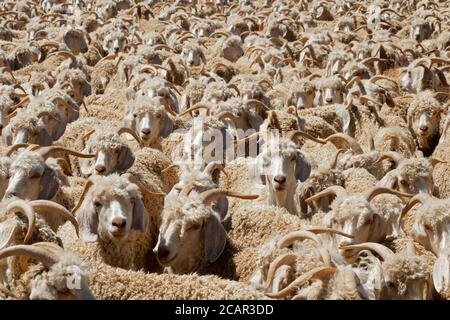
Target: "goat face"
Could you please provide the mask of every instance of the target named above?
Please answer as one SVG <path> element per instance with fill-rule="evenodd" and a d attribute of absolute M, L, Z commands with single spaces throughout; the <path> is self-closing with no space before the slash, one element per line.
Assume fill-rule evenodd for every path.
<path fill-rule="evenodd" d="M 93 160 L 89 159 L 79 159 L 80 169 L 83 175 L 86 176 L 93 174 L 100 175 L 108 175 L 114 172 L 124 172 L 133 165 L 135 158 L 131 150 L 116 133 L 101 133 L 97 134 L 93 134 L 90 139 L 86 142 L 86 146 L 83 152 L 88 153 L 95 153 L 97 157 Z"/>
<path fill-rule="evenodd" d="M 156 142 L 161 137 L 166 137 L 172 132 L 173 124 L 163 106 L 161 106 L 157 108 L 137 109 L 131 110 L 125 118 L 125 126 L 129 127 L 135 131 L 140 137 L 144 143 L 145 146 L 149 146 Z"/>
<path fill-rule="evenodd" d="M 59 188 L 60 182 L 53 169 L 45 162 L 41 156 L 33 152 L 23 152 L 15 157 L 11 163 L 10 172 L 10 176 L 8 186 L 5 192 L 4 198 L 15 197 L 28 200 L 44 199 L 47 200 L 51 199 L 55 195 Z"/>
<path fill-rule="evenodd" d="M 95 182 L 92 190 L 83 202 L 77 217 L 80 227 L 80 235 L 84 241 L 96 241 L 99 236 L 102 239 L 111 241 L 115 243 L 121 243 L 130 237 L 132 229 L 142 232 L 146 231 L 148 224 L 148 214 L 143 204 L 138 187 L 127 179 L 116 174 L 104 177 L 100 177 Z"/>
<path fill-rule="evenodd" d="M 11 120 L 9 124 L 5 127 L 3 135 L 4 144 L 8 146 L 13 144 L 26 143 L 33 144 L 37 144 L 43 146 L 48 146 L 52 144 L 53 140 L 44 123 L 42 120 L 35 116 L 28 114 L 28 112 L 24 110 L 19 110 L 18 114 Z"/>
<path fill-rule="evenodd" d="M 410 108 L 408 115 L 408 127 L 414 134 L 419 143 L 420 149 L 424 151 L 427 155 L 431 154 L 435 145 L 435 140 L 437 140 L 439 136 L 439 125 L 441 117 L 441 112 L 440 108 L 433 108 L 424 105 L 423 107 L 414 108 Z"/>
<path fill-rule="evenodd" d="M 63 38 L 64 42 L 71 51 L 76 55 L 80 53 L 84 53 L 88 51 L 88 46 L 86 41 L 82 30 L 77 28 L 69 28 L 64 34 Z"/>
<path fill-rule="evenodd" d="M 410 67 L 403 71 L 403 75 L 400 79 L 400 84 L 402 89 L 410 93 L 415 93 L 429 89 L 433 89 L 433 82 L 434 76 L 431 70 L 423 65 L 420 65 L 415 67 Z"/>
<path fill-rule="evenodd" d="M 349 238 L 338 235 L 334 236 L 338 245 L 355 244 L 373 240 L 374 242 L 384 238 L 385 234 L 379 230 L 382 218 L 376 212 L 374 208 L 363 196 L 357 195 L 350 195 L 343 198 L 338 198 L 333 201 L 331 205 L 332 210 L 325 219 L 325 224 L 332 228 L 342 231 L 353 236 L 353 238 Z"/>
<path fill-rule="evenodd" d="M 381 291 L 380 298 L 384 300 L 392 299 L 395 300 L 422 300 L 431 299 L 433 291 L 432 288 L 431 274 L 428 270 L 427 263 L 423 256 L 411 256 L 406 253 L 401 253 L 386 261 L 384 261 L 382 265 L 384 285 Z M 415 275 L 413 276 L 405 276 L 406 275 Z M 398 266 L 404 266 L 401 268 Z"/>
<path fill-rule="evenodd" d="M 56 263 L 47 273 L 38 275 L 31 281 L 30 290 L 30 300 L 94 300 L 95 297 L 89 287 L 89 273 L 87 267 L 79 262 L 76 264 L 69 264 L 64 261 Z M 74 257 L 73 259 L 79 260 Z"/>
<path fill-rule="evenodd" d="M 413 227 L 412 234 L 414 239 L 423 245 L 426 249 L 431 250 L 437 255 L 438 255 L 449 247 L 450 241 L 450 216 L 449 205 L 450 201 L 447 199 L 431 199 L 427 201 L 420 207 L 416 211 L 416 219 Z"/>
<path fill-rule="evenodd" d="M 224 249 L 226 242 L 226 232 L 221 223 L 220 219 L 213 211 L 210 207 L 205 205 L 197 199 L 191 201 L 184 198 L 185 203 L 181 203 L 181 199 L 166 199 L 169 205 L 164 208 L 158 241 L 153 251 L 157 257 L 159 263 L 167 268 L 174 273 L 188 273 L 196 270 L 201 262 L 205 259 L 210 262 L 216 261 Z"/>
<path fill-rule="evenodd" d="M 202 62 L 206 64 L 206 59 L 202 50 L 199 48 L 184 47 L 181 53 L 181 57 L 185 62 L 187 65 L 192 66 L 199 66 Z"/>
<path fill-rule="evenodd" d="M 428 21 L 423 21 L 421 22 L 414 24 L 416 25 L 411 26 L 411 30 L 410 34 L 411 36 L 411 40 L 418 41 L 416 42 L 421 42 L 426 39 L 428 39 L 431 35 L 433 31 L 432 27 Z"/>
<path fill-rule="evenodd" d="M 268 187 L 269 198 L 270 204 L 286 207 L 291 213 L 296 211 L 293 201 L 293 194 L 296 188 L 297 180 L 305 181 L 309 175 L 311 170 L 311 166 L 304 156 L 296 147 L 294 143 L 283 138 L 282 140 L 270 139 L 256 159 L 254 173 L 257 178 Z"/>

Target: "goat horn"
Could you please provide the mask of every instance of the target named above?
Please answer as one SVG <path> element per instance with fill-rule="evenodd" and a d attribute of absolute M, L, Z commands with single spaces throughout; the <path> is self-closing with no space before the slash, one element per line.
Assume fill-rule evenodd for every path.
<path fill-rule="evenodd" d="M 216 118 L 221 121 L 225 118 L 227 118 L 231 119 L 237 129 L 238 126 L 237 125 L 237 120 L 239 119 L 235 114 L 230 111 L 223 111 L 216 115 Z"/>
<path fill-rule="evenodd" d="M 355 76 L 347 83 L 345 88 L 348 90 L 352 86 L 354 82 L 357 82 L 359 86 L 360 85 L 363 83 L 361 83 L 361 79 L 359 76 Z"/>
<path fill-rule="evenodd" d="M 52 53 L 47 56 L 47 58 L 51 57 L 52 56 L 61 55 L 71 58 L 72 61 L 75 61 L 76 59 L 76 58 L 72 53 L 68 51 L 64 51 L 60 50 L 61 51 L 57 51 Z"/>
<path fill-rule="evenodd" d="M 302 241 L 306 239 L 309 239 L 313 241 L 318 245 L 321 245 L 321 241 L 317 235 L 309 231 L 305 230 L 302 230 L 298 231 L 290 232 L 281 239 L 279 240 L 278 244 L 278 248 L 282 249 L 287 247 L 291 245 L 296 241 Z"/>
<path fill-rule="evenodd" d="M 388 59 L 384 59 L 376 57 L 370 57 L 363 59 L 361 62 L 362 64 L 367 65 L 369 63 L 371 63 L 375 61 L 382 62 L 387 62 L 391 61 Z"/>
<path fill-rule="evenodd" d="M 195 184 L 193 182 L 189 182 L 188 184 L 184 186 L 182 190 L 180 191 L 179 196 L 179 197 L 184 198 L 188 196 L 191 191 L 195 188 Z"/>
<path fill-rule="evenodd" d="M 400 221 L 402 221 L 402 219 L 417 203 L 421 203 L 422 204 L 428 200 L 433 198 L 428 194 L 424 193 L 419 193 L 421 194 L 417 194 L 409 200 L 409 201 L 403 209 L 400 215 L 399 220 Z"/>
<path fill-rule="evenodd" d="M 37 246 L 29 245 L 15 245 L 2 250 L 0 250 L 0 259 L 2 259 L 11 256 L 26 256 L 43 263 L 45 267 L 49 268 L 60 261 L 59 256 L 52 252 L 47 249 L 42 248 Z"/>
<path fill-rule="evenodd" d="M 358 142 L 353 138 L 346 134 L 342 133 L 337 133 L 331 135 L 324 139 L 325 142 L 330 142 L 334 144 L 336 147 L 336 143 L 340 140 L 341 141 L 345 141 L 350 148 L 353 152 L 355 154 L 360 154 L 364 153 L 364 152 Z"/>
<path fill-rule="evenodd" d="M 54 202 L 46 200 L 35 200 L 30 202 L 30 205 L 37 214 L 43 214 L 47 213 L 56 214 L 60 215 L 71 222 L 74 227 L 76 231 L 77 236 L 79 237 L 79 226 L 77 221 L 73 215 L 63 206 Z"/>
<path fill-rule="evenodd" d="M 271 285 L 275 274 L 276 270 L 283 265 L 291 265 L 296 261 L 297 257 L 297 255 L 293 254 L 283 254 L 271 262 L 273 263 L 270 264 L 267 276 L 266 283 L 269 287 Z"/>
<path fill-rule="evenodd" d="M 52 114 L 48 111 L 41 111 L 38 115 L 37 113 L 37 117 L 47 116 L 53 119 L 54 120 L 59 122 L 60 120 L 57 118 Z"/>
<path fill-rule="evenodd" d="M 280 291 L 275 293 L 266 293 L 266 296 L 273 298 L 282 298 L 288 295 L 293 292 L 305 282 L 311 279 L 322 278 L 331 273 L 334 273 L 338 271 L 336 268 L 330 267 L 320 267 L 312 269 L 308 272 L 303 274 L 298 278 L 289 284 L 287 287 Z"/>
<path fill-rule="evenodd" d="M 306 199 L 305 200 L 306 203 L 317 200 L 325 196 L 333 195 L 333 194 L 337 197 L 343 197 L 347 195 L 347 191 L 341 186 L 336 186 L 338 185 L 329 187 L 322 191 Z"/>
<path fill-rule="evenodd" d="M 46 147 L 43 147 L 36 151 L 45 159 L 46 159 L 56 152 L 62 152 L 76 157 L 83 158 L 95 158 L 97 154 L 86 154 L 78 152 L 77 151 L 58 146 L 50 146 Z"/>
<path fill-rule="evenodd" d="M 93 185 L 95 181 L 96 177 L 97 176 L 91 176 L 85 183 L 83 191 L 78 202 L 74 207 L 71 212 L 71 213 L 74 217 L 77 211 L 81 206 L 84 200 L 86 195 L 89 190 Z"/>
<path fill-rule="evenodd" d="M 227 88 L 234 89 L 238 95 L 239 96 L 240 96 L 240 92 L 238 88 L 235 84 L 229 84 L 228 83 Z"/>
<path fill-rule="evenodd" d="M 317 227 L 310 227 L 306 229 L 305 230 L 315 234 L 328 233 L 340 235 L 349 238 L 354 238 L 354 236 L 346 233 L 342 231 L 333 228 Z"/>
<path fill-rule="evenodd" d="M 330 165 L 330 169 L 336 169 L 337 164 L 339 155 L 347 150 L 343 149 L 338 149 L 334 156 Z"/>
<path fill-rule="evenodd" d="M 161 169 L 161 173 L 164 173 L 175 167 L 180 167 L 180 165 L 176 163 L 174 163 L 170 165 L 162 170 Z"/>
<path fill-rule="evenodd" d="M 389 188 L 379 187 L 374 187 L 366 193 L 366 197 L 369 202 L 378 195 L 383 194 L 390 194 L 395 195 L 399 197 L 406 197 L 410 198 L 413 197 L 413 194 L 406 193 L 395 190 Z"/>
<path fill-rule="evenodd" d="M 375 83 L 379 80 L 385 80 L 391 82 L 395 84 L 396 88 L 398 88 L 398 84 L 395 80 L 385 76 L 381 75 L 375 75 L 369 80 L 371 83 Z"/>
<path fill-rule="evenodd" d="M 9 156 L 15 151 L 18 149 L 22 148 L 26 148 L 30 146 L 30 144 L 26 143 L 18 143 L 20 144 L 15 144 L 8 147 L 6 150 L 4 154 L 5 156 Z"/>
<path fill-rule="evenodd" d="M 36 218 L 34 212 L 32 208 L 26 201 L 22 200 L 17 200 L 13 201 L 7 206 L 6 211 L 9 213 L 15 212 L 19 212 L 25 215 L 28 221 L 28 226 L 26 234 L 23 242 L 26 243 L 30 240 L 34 232 L 35 228 L 35 222 Z"/>
<path fill-rule="evenodd" d="M 442 163 L 446 163 L 448 162 L 441 159 L 435 158 L 430 158 L 428 159 L 430 163 L 433 166 L 431 167 L 435 167 L 437 164 Z"/>
<path fill-rule="evenodd" d="M 368 96 L 364 95 L 360 97 L 359 98 L 359 102 L 362 104 L 366 104 L 367 102 L 371 102 L 376 105 L 381 107 L 382 105 L 382 104 L 376 101 L 372 98 Z"/>
<path fill-rule="evenodd" d="M 198 109 L 207 109 L 208 111 L 207 113 L 209 116 L 210 112 L 211 106 L 210 104 L 202 103 L 198 103 L 196 104 L 190 108 L 187 109 L 183 112 L 179 114 L 179 116 L 183 116 L 189 113 Z"/>
<path fill-rule="evenodd" d="M 401 154 L 397 152 L 391 151 L 386 151 L 381 153 L 380 157 L 376 160 L 374 164 L 379 163 L 383 160 L 386 159 L 390 159 L 394 161 L 396 165 L 397 166 L 398 166 L 400 162 L 404 160 L 404 156 Z"/>
<path fill-rule="evenodd" d="M 300 131 L 296 130 L 298 131 L 293 131 L 288 133 L 286 136 L 286 138 L 291 140 L 293 141 L 299 136 L 315 142 L 318 143 L 322 144 L 326 144 L 326 141 L 320 138 L 316 138 L 305 132 Z"/>
<path fill-rule="evenodd" d="M 260 132 L 256 132 L 252 134 L 241 139 L 234 140 L 235 142 L 235 144 L 246 143 L 248 143 L 251 139 L 256 138 L 260 135 Z"/>
<path fill-rule="evenodd" d="M 215 161 L 208 163 L 208 165 L 204 168 L 203 172 L 204 172 L 211 176 L 215 170 L 218 170 L 222 172 L 227 176 L 227 173 L 223 164 L 217 161 Z"/>
<path fill-rule="evenodd" d="M 254 105 L 256 106 L 263 111 L 267 111 L 270 110 L 264 103 L 256 99 L 249 99 L 245 101 L 246 105 Z"/>
<path fill-rule="evenodd" d="M 138 142 L 141 147 L 143 146 L 143 142 L 141 138 L 137 135 L 135 131 L 130 128 L 126 127 L 122 127 L 117 130 L 118 135 L 123 135 L 121 134 L 127 133 L 133 136 L 134 139 Z"/>
<path fill-rule="evenodd" d="M 222 195 L 239 198 L 241 199 L 250 200 L 256 199 L 260 196 L 256 195 L 247 195 L 232 191 L 218 188 L 214 188 L 214 189 L 207 190 L 203 192 L 199 195 L 199 197 L 203 203 L 207 204 L 214 200 L 218 197 Z"/>
<path fill-rule="evenodd" d="M 430 61 L 431 61 L 429 67 L 431 68 L 432 65 L 435 64 L 439 63 L 450 64 L 450 60 L 446 60 L 441 58 L 431 58 Z"/>
<path fill-rule="evenodd" d="M 387 260 L 388 258 L 393 256 L 394 254 L 390 249 L 383 245 L 378 243 L 370 242 L 366 242 L 364 243 L 356 244 L 354 245 L 340 246 L 340 249 L 345 250 L 371 250 L 377 253 L 383 260 Z"/>

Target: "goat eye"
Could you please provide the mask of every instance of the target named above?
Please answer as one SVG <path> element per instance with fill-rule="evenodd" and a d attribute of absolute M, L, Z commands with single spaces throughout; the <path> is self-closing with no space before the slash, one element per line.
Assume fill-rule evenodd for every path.
<path fill-rule="evenodd" d="M 407 181 L 402 179 L 400 182 L 402 185 L 406 185 L 407 183 Z"/>
<path fill-rule="evenodd" d="M 95 207 L 98 208 L 102 206 L 100 202 L 97 200 L 96 200 L 93 202 Z"/>
<path fill-rule="evenodd" d="M 133 116 L 135 119 L 137 116 L 137 114 L 134 113 Z"/>
<path fill-rule="evenodd" d="M 35 179 L 40 177 L 41 176 L 40 173 L 31 173 L 30 176 L 31 179 Z"/>
<path fill-rule="evenodd" d="M 161 114 L 157 114 L 156 117 L 158 119 L 162 118 L 162 115 Z"/>
<path fill-rule="evenodd" d="M 134 205 L 136 201 L 136 198 L 135 197 L 131 197 L 130 199 L 130 203 Z"/>

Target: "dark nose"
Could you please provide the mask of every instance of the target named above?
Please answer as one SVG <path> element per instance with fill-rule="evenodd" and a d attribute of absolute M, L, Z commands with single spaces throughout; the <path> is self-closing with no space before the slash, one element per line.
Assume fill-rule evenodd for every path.
<path fill-rule="evenodd" d="M 145 135 L 151 134 L 149 133 L 151 132 L 150 128 L 143 128 L 145 129 L 141 129 L 141 133 Z"/>
<path fill-rule="evenodd" d="M 159 260 L 163 260 L 167 259 L 168 256 L 169 258 L 170 252 L 169 247 L 161 245 L 158 247 L 157 254 Z"/>
<path fill-rule="evenodd" d="M 99 173 L 103 173 L 106 169 L 107 168 L 103 165 L 98 164 L 98 165 L 95 166 L 95 170 Z"/>
<path fill-rule="evenodd" d="M 332 101 L 332 98 L 327 98 L 325 99 L 326 103 L 332 103 L 333 99 Z"/>
<path fill-rule="evenodd" d="M 123 229 L 126 225 L 126 219 L 118 217 L 117 217 L 112 220 L 112 225 L 118 228 L 119 229 Z"/>
<path fill-rule="evenodd" d="M 426 125 L 422 125 L 421 127 L 420 125 L 420 130 L 426 132 L 428 130 L 428 126 Z"/>
<path fill-rule="evenodd" d="M 274 179 L 274 181 L 280 184 L 281 184 L 285 183 L 286 179 L 286 177 L 284 176 L 275 176 Z"/>

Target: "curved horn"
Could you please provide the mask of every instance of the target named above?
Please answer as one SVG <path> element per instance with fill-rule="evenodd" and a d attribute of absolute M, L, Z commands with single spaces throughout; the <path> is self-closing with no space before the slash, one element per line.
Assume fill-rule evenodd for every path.
<path fill-rule="evenodd" d="M 291 245 L 296 241 L 302 241 L 306 239 L 309 239 L 315 242 L 316 244 L 321 245 L 321 241 L 320 241 L 319 237 L 312 232 L 305 230 L 302 230 L 298 231 L 290 232 L 278 241 L 278 248 L 282 249 L 287 247 Z"/>
<path fill-rule="evenodd" d="M 316 138 L 305 132 L 300 131 L 296 130 L 298 131 L 293 131 L 289 132 L 286 136 L 286 138 L 291 140 L 294 141 L 299 136 L 300 136 L 309 140 L 322 144 L 326 144 L 326 141 L 320 138 Z"/>
<path fill-rule="evenodd" d="M 77 236 L 79 237 L 79 226 L 77 221 L 73 215 L 64 207 L 52 201 L 44 200 L 35 200 L 30 202 L 30 205 L 36 213 L 41 214 L 49 213 L 53 214 L 57 214 L 63 217 L 67 220 L 71 222 L 74 227 L 76 231 Z"/>
<path fill-rule="evenodd" d="M 249 200 L 257 199 L 260 196 L 256 195 L 247 195 L 232 191 L 218 188 L 214 188 L 214 189 L 207 190 L 203 192 L 199 195 L 200 200 L 204 203 L 207 204 L 214 200 L 218 197 L 222 195 L 227 196 L 234 197 L 242 199 Z"/>
<path fill-rule="evenodd" d="M 30 144 L 26 143 L 18 143 L 20 144 L 15 144 L 8 147 L 4 153 L 5 156 L 9 156 L 15 151 L 21 148 L 26 148 L 30 146 Z"/>
<path fill-rule="evenodd" d="M 280 291 L 275 293 L 266 293 L 267 296 L 271 298 L 282 298 L 292 293 L 305 282 L 311 279 L 318 278 L 322 278 L 331 273 L 334 273 L 338 271 L 336 268 L 328 267 L 320 267 L 312 269 L 308 272 L 303 274 L 298 278 L 289 284 L 287 287 Z"/>
<path fill-rule="evenodd" d="M 76 157 L 83 158 L 95 158 L 97 154 L 86 154 L 78 152 L 73 150 L 58 146 L 50 146 L 46 147 L 43 147 L 36 151 L 37 152 L 45 159 L 46 159 L 56 152 L 62 152 Z"/>
<path fill-rule="evenodd" d="M 319 227 L 310 227 L 305 230 L 315 234 L 319 234 L 326 233 L 335 234 L 349 238 L 354 238 L 354 236 L 346 233 L 342 231 L 333 228 Z"/>
<path fill-rule="evenodd" d="M 380 163 L 382 160 L 387 159 L 393 160 L 395 162 L 396 166 L 398 166 L 400 162 L 404 160 L 404 156 L 401 154 L 397 152 L 391 151 L 385 151 L 387 152 L 382 152 L 380 156 L 374 163 L 375 164 Z"/>
<path fill-rule="evenodd" d="M 384 260 L 386 260 L 394 255 L 394 254 L 390 249 L 383 245 L 378 243 L 369 242 L 365 242 L 365 243 L 356 244 L 354 245 L 340 246 L 340 249 L 345 250 L 371 250 L 375 252 Z"/>
<path fill-rule="evenodd" d="M 378 195 L 383 194 L 390 194 L 395 195 L 399 197 L 406 197 L 410 198 L 414 196 L 413 194 L 406 193 L 395 190 L 389 188 L 379 187 L 374 187 L 366 193 L 366 197 L 369 202 Z"/>
<path fill-rule="evenodd" d="M 347 195 L 348 194 L 346 190 L 341 186 L 331 186 L 320 192 L 306 199 L 305 200 L 306 203 L 317 200 L 323 197 L 331 195 L 335 195 L 337 197 L 343 197 Z"/>
<path fill-rule="evenodd" d="M 78 201 L 78 202 L 74 207 L 71 212 L 71 213 L 74 217 L 77 211 L 81 206 L 84 200 L 86 195 L 89 190 L 93 185 L 95 181 L 96 177 L 95 176 L 91 176 L 86 182 L 84 186 L 84 188 L 79 200 Z"/>
<path fill-rule="evenodd" d="M 324 139 L 324 141 L 333 143 L 336 147 L 337 145 L 335 144 L 339 141 L 345 141 L 346 143 L 350 148 L 353 152 L 355 154 L 363 154 L 364 152 L 358 142 L 353 138 L 346 134 L 342 133 L 337 133 L 331 135 Z"/>
<path fill-rule="evenodd" d="M 419 193 L 421 194 L 417 194 L 409 200 L 409 201 L 403 209 L 398 220 L 401 221 L 404 216 L 418 203 L 420 203 L 422 204 L 428 200 L 433 198 L 428 194 L 424 193 Z"/>
<path fill-rule="evenodd" d="M 15 245 L 2 250 L 0 250 L 0 259 L 2 259 L 11 256 L 26 256 L 43 263 L 45 267 L 50 268 L 60 260 L 59 256 L 52 252 L 48 250 L 37 246 L 27 245 Z"/>
<path fill-rule="evenodd" d="M 20 199 L 21 200 L 15 200 L 10 203 L 9 204 L 5 210 L 9 213 L 14 213 L 19 212 L 25 215 L 28 221 L 28 226 L 26 234 L 23 242 L 26 243 L 30 240 L 34 232 L 35 228 L 35 218 L 36 218 L 33 210 L 31 206 L 25 201 Z"/>
<path fill-rule="evenodd" d="M 208 111 L 207 113 L 209 116 L 210 112 L 211 106 L 210 104 L 202 103 L 198 103 L 196 104 L 190 108 L 185 110 L 185 111 L 179 114 L 179 116 L 183 116 L 189 113 L 198 109 L 207 109 Z"/>
<path fill-rule="evenodd" d="M 289 265 L 293 264 L 296 260 L 297 259 L 297 255 L 293 254 L 283 254 L 271 262 L 273 263 L 270 264 L 267 276 L 266 283 L 269 287 L 271 285 L 275 274 L 276 270 L 283 265 Z"/>
<path fill-rule="evenodd" d="M 135 131 L 130 128 L 126 127 L 122 127 L 117 130 L 118 135 L 123 135 L 121 134 L 127 133 L 133 136 L 134 139 L 138 142 L 141 147 L 143 146 L 143 142 L 139 136 L 137 135 Z"/>

